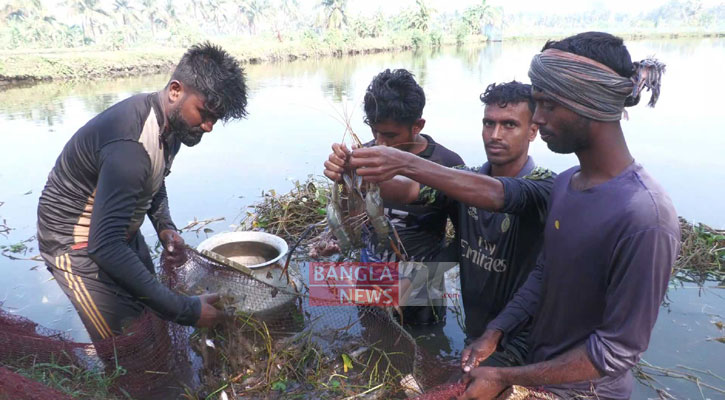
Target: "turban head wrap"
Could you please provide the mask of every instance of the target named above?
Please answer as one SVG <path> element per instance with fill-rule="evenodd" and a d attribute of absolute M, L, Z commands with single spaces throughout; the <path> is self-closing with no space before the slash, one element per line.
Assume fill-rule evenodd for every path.
<path fill-rule="evenodd" d="M 533 57 L 528 75 L 533 86 L 580 115 L 597 121 L 620 121 L 626 105 L 635 105 L 644 88 L 652 91 L 649 107 L 654 107 L 660 92 L 661 77 L 665 70 L 665 65 L 654 58 L 650 58 L 634 63 L 635 71 L 631 77 L 623 77 L 607 66 L 589 58 L 556 49 L 548 49 Z"/>

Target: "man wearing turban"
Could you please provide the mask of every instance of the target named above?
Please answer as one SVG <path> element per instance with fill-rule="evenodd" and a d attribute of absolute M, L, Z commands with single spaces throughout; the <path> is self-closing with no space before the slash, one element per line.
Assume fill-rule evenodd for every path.
<path fill-rule="evenodd" d="M 552 151 L 566 154 L 575 153 L 580 164 L 560 174 L 554 183 L 544 234 L 544 244 L 536 266 L 522 287 L 499 315 L 487 325 L 486 338 L 463 354 L 462 362 L 468 387 L 461 399 L 490 399 L 512 386 L 534 387 L 546 392 L 545 398 L 629 399 L 634 381 L 631 370 L 647 347 L 680 245 L 679 223 L 672 202 L 663 189 L 629 153 L 620 122 L 625 107 L 637 104 L 644 88 L 652 92 L 650 107 L 658 100 L 664 65 L 652 58 L 633 63 L 621 39 L 605 33 L 587 32 L 558 41 L 551 41 L 533 58 L 529 72 L 536 106 L 533 122 L 539 125 L 541 137 Z M 511 368 L 474 367 L 489 356 L 487 349 L 494 348 L 515 326 L 533 318 L 528 365 Z"/>

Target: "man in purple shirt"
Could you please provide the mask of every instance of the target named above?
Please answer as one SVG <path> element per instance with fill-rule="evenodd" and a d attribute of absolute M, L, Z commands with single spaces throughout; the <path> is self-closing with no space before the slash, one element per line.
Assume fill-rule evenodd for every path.
<path fill-rule="evenodd" d="M 534 57 L 529 73 L 536 102 L 534 121 L 539 125 L 542 138 L 554 153 L 576 153 L 581 164 L 560 174 L 555 182 L 544 232 L 544 245 L 536 267 L 524 285 L 497 318 L 490 322 L 482 338 L 464 352 L 462 362 L 468 387 L 461 399 L 490 399 L 512 385 L 540 387 L 565 398 L 628 399 L 632 391 L 633 379 L 630 371 L 647 347 L 680 245 L 680 232 L 676 213 L 670 199 L 659 184 L 634 160 L 627 147 L 619 121 L 625 106 L 637 105 L 643 87 L 652 90 L 651 107 L 657 101 L 663 65 L 652 59 L 633 63 L 621 39 L 605 33 L 589 32 L 546 44 L 541 53 Z M 474 367 L 492 353 L 501 338 L 518 325 L 533 318 L 530 340 L 529 366 L 511 368 Z M 484 199 L 488 194 L 482 189 L 480 195 Z"/>

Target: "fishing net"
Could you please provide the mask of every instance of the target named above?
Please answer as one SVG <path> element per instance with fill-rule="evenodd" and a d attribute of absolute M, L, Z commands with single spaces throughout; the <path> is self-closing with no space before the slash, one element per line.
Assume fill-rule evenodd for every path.
<path fill-rule="evenodd" d="M 123 334 L 90 344 L 74 342 L 63 333 L 46 329 L 26 319 L 0 311 L 0 364 L 2 376 L 0 398 L 63 398 L 41 382 L 52 383 L 54 388 L 75 398 L 131 398 L 144 399 L 177 398 L 184 393 L 189 398 L 202 398 L 223 392 L 231 399 L 243 393 L 244 398 L 342 398 L 363 393 L 379 394 L 377 398 L 411 398 L 447 380 L 452 370 L 424 352 L 409 333 L 399 325 L 393 309 L 373 306 L 339 306 L 311 297 L 305 282 L 305 264 L 289 269 L 290 287 L 282 288 L 265 283 L 264 279 L 281 275 L 281 267 L 274 267 L 259 279 L 230 269 L 191 250 L 187 250 L 187 260 L 181 265 L 171 265 L 162 258 L 160 278 L 176 290 L 189 294 L 211 291 L 220 293 L 228 319 L 215 329 L 194 329 L 166 322 L 148 312 Z M 42 382 L 30 381 L 20 373 Z M 92 376 L 105 380 L 99 384 Z M 13 395 L 20 390 L 24 395 Z"/>
<path fill-rule="evenodd" d="M 188 343 L 188 329 L 164 321 L 150 313 L 146 313 L 132 326 L 124 334 L 91 344 L 74 342 L 63 333 L 46 329 L 26 319 L 0 311 L 0 365 L 49 383 L 53 382 L 58 389 L 77 398 L 96 398 L 107 397 L 128 398 L 166 398 L 175 396 L 183 390 L 185 381 L 193 383 L 191 372 L 190 355 L 184 348 L 184 342 Z M 44 396 L 50 389 L 40 383 L 30 384 L 27 379 L 16 373 L 8 376 L 0 387 L 0 395 L 12 398 L 62 398 L 62 396 Z M 11 396 L 15 388 L 24 386 L 21 396 Z"/>
<path fill-rule="evenodd" d="M 5 368 L 0 367 L 0 400 L 22 399 L 33 400 L 58 399 L 59 400 L 70 400 L 70 397 L 30 379 L 15 373 Z"/>
<path fill-rule="evenodd" d="M 434 388 L 419 396 L 413 400 L 447 400 L 456 399 L 465 392 L 466 386 L 462 383 L 452 383 L 450 384 L 444 384 Z"/>

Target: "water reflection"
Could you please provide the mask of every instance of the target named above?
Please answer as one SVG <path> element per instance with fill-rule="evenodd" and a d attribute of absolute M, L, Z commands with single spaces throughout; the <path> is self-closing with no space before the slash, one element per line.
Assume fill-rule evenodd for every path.
<path fill-rule="evenodd" d="M 332 142 L 340 140 L 344 130 L 339 115 L 345 105 L 353 128 L 365 140 L 371 138 L 369 128 L 362 123 L 361 103 L 365 89 L 374 75 L 386 68 L 410 68 L 426 91 L 426 133 L 460 154 L 469 165 L 481 164 L 485 158 L 480 133 L 483 108 L 478 97 L 489 83 L 515 79 L 526 81 L 530 57 L 541 49 L 544 41 L 496 43 L 477 48 L 444 48 L 434 51 L 402 52 L 246 66 L 250 90 L 249 119 L 217 125 L 198 147 L 182 150 L 167 181 L 172 215 L 180 227 L 195 218 L 226 217 L 209 227 L 220 232 L 237 223 L 263 190 L 289 191 L 292 179 L 305 179 L 308 174 L 319 174 Z M 630 120 L 622 122 L 631 152 L 668 191 L 680 215 L 718 227 L 725 227 L 725 214 L 719 209 L 725 190 L 720 183 L 725 181 L 724 136 L 719 125 L 725 84 L 719 77 L 719 66 L 725 64 L 725 40 L 721 39 L 627 41 L 634 60 L 653 54 L 669 64 L 658 108 L 630 108 Z M 0 133 L 5 151 L 0 159 L 0 218 L 16 229 L 6 238 L 0 237 L 1 245 L 16 243 L 34 235 L 37 200 L 51 167 L 69 137 L 89 119 L 112 104 L 135 93 L 158 90 L 167 83 L 168 74 L 100 81 L 49 83 L 0 91 Z M 664 365 L 687 364 L 725 375 L 723 364 L 714 359 L 725 345 L 705 339 L 717 335 L 703 310 L 704 304 L 721 311 L 725 305 L 722 292 L 712 288 L 699 297 L 695 290 L 671 292 L 672 310 L 662 310 L 646 360 Z M 44 268 L 30 269 L 39 263 L 0 258 L 0 301 L 5 301 L 4 307 L 53 328 L 72 331 L 77 339 L 83 340 L 82 324 Z M 455 360 L 463 344 L 454 316 L 450 314 L 441 338 L 438 331 L 419 335 L 444 359 Z M 538 163 L 560 172 L 577 163 L 573 156 L 553 155 L 539 139 L 532 144 L 531 153 Z M 185 238 L 192 246 L 205 238 L 186 233 Z M 638 388 L 635 397 L 654 396 L 648 389 Z M 147 237 L 154 238 L 153 229 L 147 224 L 141 229 Z M 684 384 L 682 393 L 697 394 Z"/>

